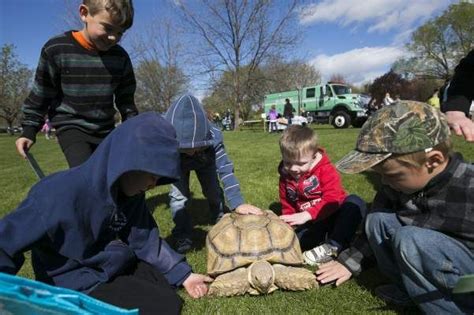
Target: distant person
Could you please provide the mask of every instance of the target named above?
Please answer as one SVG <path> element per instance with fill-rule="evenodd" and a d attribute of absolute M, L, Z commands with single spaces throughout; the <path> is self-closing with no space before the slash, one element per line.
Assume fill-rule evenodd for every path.
<path fill-rule="evenodd" d="M 474 310 L 474 300 L 471 295 L 457 295 L 451 292 L 461 276 L 474 273 L 474 199 L 474 165 L 463 160 L 460 154 L 453 152 L 449 128 L 445 116 L 431 106 L 420 102 L 402 101 L 391 106 L 385 107 L 370 117 L 361 130 L 357 140 L 356 148 L 335 165 L 342 172 L 352 174 L 371 169 L 380 175 L 382 185 L 378 187 L 371 209 L 367 215 L 363 232 L 350 247 L 341 253 L 337 260 L 321 266 L 316 272 L 318 280 L 323 283 L 335 281 L 338 286 L 362 271 L 364 258 L 374 257 L 381 272 L 389 279 L 391 283 L 377 287 L 374 293 L 387 302 L 402 306 L 417 305 L 424 314 L 472 314 Z"/>
<path fill-rule="evenodd" d="M 138 114 L 134 101 L 136 83 L 131 61 L 125 50 L 117 44 L 126 30 L 132 26 L 134 13 L 132 0 L 84 0 L 79 9 L 79 15 L 85 27 L 80 31 L 70 31 L 50 39 L 42 48 L 39 64 L 37 68 L 33 87 L 23 106 L 23 133 L 16 142 L 17 151 L 21 156 L 26 157 L 25 152 L 36 142 L 36 135 L 44 123 L 44 118 L 47 114 L 57 133 L 58 140 L 70 168 L 79 165 L 86 161 L 99 144 L 114 128 L 114 116 L 117 108 L 123 121 Z"/>
<path fill-rule="evenodd" d="M 317 265 L 332 260 L 340 252 L 349 246 L 366 211 L 365 202 L 356 195 L 347 196 L 338 173 L 328 157 L 325 151 L 319 144 L 317 135 L 311 128 L 297 125 L 292 125 L 285 130 L 280 140 L 280 149 L 282 157 L 278 170 L 280 175 L 279 184 L 279 192 L 282 209 L 281 219 L 294 227 L 302 249 L 307 250 L 304 254 L 305 263 L 312 265 Z"/>
<path fill-rule="evenodd" d="M 203 297 L 207 292 L 206 282 L 213 280 L 203 275 L 195 274 L 183 256 L 175 252 L 161 237 L 155 221 L 145 202 L 145 192 L 159 185 L 164 185 L 177 181 L 180 174 L 178 144 L 173 127 L 159 115 L 154 113 L 144 113 L 121 124 L 102 142 L 88 160 L 77 167 L 50 175 L 31 188 L 29 194 L 16 210 L 0 219 L 0 272 L 16 274 L 25 262 L 24 253 L 31 249 L 33 269 L 37 280 L 60 287 L 76 290 L 108 303 L 128 309 L 139 308 L 140 314 L 179 314 L 183 302 L 174 289 L 183 286 L 192 298 Z"/>
<path fill-rule="evenodd" d="M 269 126 L 269 132 L 277 132 L 277 125 L 278 113 L 276 110 L 276 106 L 272 104 L 270 110 L 268 114 Z"/>
<path fill-rule="evenodd" d="M 467 141 L 474 142 L 474 122 L 468 118 L 471 104 L 474 99 L 474 50 L 471 50 L 467 56 L 463 58 L 455 69 L 455 72 L 447 90 L 447 100 L 441 106 L 442 111 L 446 113 L 449 125 L 456 135 L 463 135 Z"/>
<path fill-rule="evenodd" d="M 283 114 L 284 118 L 288 119 L 287 120 L 287 124 L 288 126 L 292 124 L 293 113 L 295 110 L 290 102 L 291 101 L 287 98 L 286 97 L 285 102 Z"/>
<path fill-rule="evenodd" d="M 376 97 L 372 97 L 369 102 L 368 105 L 368 110 L 370 114 L 374 113 L 376 111 L 381 108 L 381 104 L 379 102 Z"/>
<path fill-rule="evenodd" d="M 225 114 L 223 119 L 222 120 L 223 130 L 231 130 L 233 129 L 232 120 L 232 116 L 230 108 L 229 110 L 228 108 Z"/>
<path fill-rule="evenodd" d="M 212 120 L 215 125 L 219 128 L 222 128 L 222 120 L 219 113 L 217 112 L 216 111 L 213 115 Z"/>
<path fill-rule="evenodd" d="M 191 249 L 193 244 L 192 237 L 192 223 L 186 207 L 191 196 L 190 191 L 190 179 L 191 171 L 194 171 L 200 184 L 204 196 L 209 206 L 212 223 L 216 222 L 224 215 L 224 194 L 230 209 L 242 214 L 259 214 L 263 212 L 258 208 L 244 202 L 239 183 L 234 173 L 234 167 L 225 150 L 222 132 L 217 128 L 211 125 L 201 104 L 194 96 L 187 94 L 178 98 L 166 112 L 165 117 L 176 129 L 179 146 L 181 164 L 179 181 L 173 184 L 169 193 L 171 210 L 175 225 L 172 231 L 176 250 L 180 253 L 184 253 Z M 223 192 L 220 183 L 221 181 L 223 186 Z"/>
<path fill-rule="evenodd" d="M 438 109 L 440 109 L 440 103 L 439 94 L 439 90 L 437 89 L 436 88 L 433 92 L 433 93 L 427 101 L 428 104 Z"/>
<path fill-rule="evenodd" d="M 384 106 L 388 106 L 393 104 L 395 101 L 391 98 L 390 93 L 387 92 L 384 97 L 383 102 Z"/>
<path fill-rule="evenodd" d="M 52 138 L 52 127 L 50 122 L 49 119 L 46 119 L 41 130 L 45 135 L 45 137 L 48 141 L 49 140 Z"/>

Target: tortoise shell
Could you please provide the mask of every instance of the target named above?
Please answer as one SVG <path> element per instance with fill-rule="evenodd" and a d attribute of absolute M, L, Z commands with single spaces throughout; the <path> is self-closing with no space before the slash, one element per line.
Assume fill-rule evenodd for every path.
<path fill-rule="evenodd" d="M 292 228 L 271 211 L 267 210 L 263 215 L 241 215 L 237 213 L 229 213 L 223 216 L 221 220 L 210 230 L 206 238 L 207 256 L 207 271 L 209 275 L 214 276 L 248 265 L 258 260 L 265 260 L 271 263 L 278 263 L 286 265 L 300 265 L 303 263 L 301 250 L 299 242 Z"/>

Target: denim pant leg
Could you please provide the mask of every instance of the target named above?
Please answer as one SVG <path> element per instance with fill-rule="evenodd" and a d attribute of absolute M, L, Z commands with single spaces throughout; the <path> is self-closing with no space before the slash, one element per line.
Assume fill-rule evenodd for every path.
<path fill-rule="evenodd" d="M 392 244 L 392 240 L 397 230 L 401 228 L 402 226 L 395 213 L 391 212 L 372 212 L 367 215 L 365 225 L 365 230 L 369 244 L 375 256 L 379 270 L 388 277 L 393 282 L 401 288 L 404 288 L 400 274 L 400 270 L 397 264 L 393 253 Z"/>
<path fill-rule="evenodd" d="M 175 224 L 175 226 L 172 231 L 172 235 L 176 238 L 191 238 L 192 232 L 192 226 L 191 219 L 186 210 L 186 206 L 190 195 L 189 186 L 189 179 L 190 173 L 188 172 L 186 173 L 182 173 L 179 181 L 171 185 L 171 189 L 169 193 L 170 202 L 170 206 L 172 213 L 173 220 Z"/>
<path fill-rule="evenodd" d="M 348 195 L 335 214 L 334 224 L 329 235 L 330 242 L 337 246 L 339 251 L 341 251 L 350 245 L 359 226 L 366 214 L 367 210 L 366 204 L 358 195 Z"/>
<path fill-rule="evenodd" d="M 423 312 L 429 314 L 454 314 L 467 312 L 472 314 L 474 310 L 474 294 L 451 294 L 452 290 L 462 275 L 474 273 L 474 255 L 467 247 L 458 241 L 440 232 L 413 226 L 405 226 L 397 230 L 392 242 L 396 260 L 401 271 L 401 276 L 407 292 Z"/>
<path fill-rule="evenodd" d="M 201 185 L 203 195 L 204 195 L 208 202 L 211 216 L 211 221 L 214 222 L 222 217 L 224 213 L 224 199 L 222 190 L 219 182 L 215 165 L 213 165 L 208 167 L 196 170 L 196 174 L 199 181 Z"/>

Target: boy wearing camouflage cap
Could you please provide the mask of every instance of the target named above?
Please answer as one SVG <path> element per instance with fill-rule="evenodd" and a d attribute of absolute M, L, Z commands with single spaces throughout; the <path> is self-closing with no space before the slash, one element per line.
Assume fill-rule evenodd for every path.
<path fill-rule="evenodd" d="M 355 240 L 352 246 L 340 254 L 337 260 L 323 265 L 317 270 L 317 279 L 323 283 L 334 281 L 339 285 L 361 272 L 361 262 L 365 257 L 375 256 L 379 269 L 394 283 L 376 288 L 376 294 L 386 301 L 402 305 L 414 303 L 426 314 L 474 312 L 474 300 L 471 295 L 453 295 L 452 290 L 461 275 L 474 273 L 474 165 L 464 162 L 460 154 L 452 152 L 449 128 L 445 116 L 427 104 L 408 101 L 401 101 L 392 106 L 381 109 L 370 118 L 363 127 L 358 137 L 356 150 L 352 151 L 335 165 L 343 173 L 358 173 L 371 168 L 381 176 L 382 181 L 365 222 L 365 233 Z"/>

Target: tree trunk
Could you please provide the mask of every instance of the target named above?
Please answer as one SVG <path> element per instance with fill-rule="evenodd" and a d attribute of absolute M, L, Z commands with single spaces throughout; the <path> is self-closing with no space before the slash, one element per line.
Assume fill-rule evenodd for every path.
<path fill-rule="evenodd" d="M 9 136 L 14 136 L 13 123 L 13 121 L 7 120 L 8 128 L 8 130 L 7 128 L 9 134 L 11 135 Z"/>

